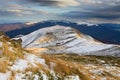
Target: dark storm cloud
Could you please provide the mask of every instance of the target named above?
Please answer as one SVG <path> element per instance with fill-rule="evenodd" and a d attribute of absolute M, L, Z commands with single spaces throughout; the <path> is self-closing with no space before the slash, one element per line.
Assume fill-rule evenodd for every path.
<path fill-rule="evenodd" d="M 68 13 L 63 14 L 62 16 L 71 18 L 84 19 L 94 18 L 103 19 L 116 19 L 120 18 L 120 6 L 118 5 L 119 6 L 114 6 L 106 8 L 95 9 L 91 10 L 81 11 L 77 10 L 79 11 L 72 11 Z"/>
<path fill-rule="evenodd" d="M 58 3 L 59 5 L 59 1 L 55 1 L 47 0 L 28 0 L 34 3 L 38 3 L 42 6 L 57 6 Z"/>
<path fill-rule="evenodd" d="M 75 0 L 68 0 L 70 1 L 62 0 L 24 0 L 26 1 L 33 4 L 39 4 L 41 6 L 51 6 L 58 7 L 62 7 L 75 6 L 80 5 L 78 4 L 80 3 Z"/>
<path fill-rule="evenodd" d="M 116 12 L 120 12 L 120 5 L 115 5 L 117 6 L 113 6 L 103 9 L 100 10 L 111 12 L 111 11 L 114 12 L 115 11 Z"/>
<path fill-rule="evenodd" d="M 15 15 L 14 14 L 8 11 L 0 10 L 0 17 L 9 16 Z"/>
<path fill-rule="evenodd" d="M 36 21 L 43 20 L 54 19 L 59 20 L 63 20 L 78 21 L 83 20 L 83 21 L 87 20 L 95 22 L 99 19 L 99 22 L 109 22 L 113 21 L 119 23 L 120 23 L 120 0 L 0 0 L 0 20 L 6 20 L 7 23 L 8 19 L 8 18 L 12 20 L 13 19 L 23 19 L 27 21 L 29 21 L 30 18 L 33 22 L 33 20 L 38 20 Z"/>

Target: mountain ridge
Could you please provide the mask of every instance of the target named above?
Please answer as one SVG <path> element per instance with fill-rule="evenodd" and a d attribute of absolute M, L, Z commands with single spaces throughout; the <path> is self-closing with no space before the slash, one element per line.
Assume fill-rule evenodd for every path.
<path fill-rule="evenodd" d="M 102 56 L 82 56 L 75 54 L 70 54 L 72 53 L 66 54 L 65 53 L 59 54 L 47 54 L 32 52 L 30 49 L 29 51 L 24 48 L 22 48 L 21 39 L 17 40 L 15 40 L 11 39 L 4 34 L 5 33 L 0 33 L 0 74 L 0 80 L 97 80 L 107 79 L 110 80 L 119 80 L 120 78 L 120 58 L 114 57 Z M 54 38 L 50 37 L 49 38 L 51 42 L 54 39 L 56 39 L 55 35 Z M 47 37 L 42 37 L 42 39 L 45 39 L 47 40 L 48 36 Z M 42 43 L 44 43 L 44 40 L 39 41 Z M 58 26 L 58 31 L 56 31 L 56 34 L 59 30 L 59 28 Z M 40 49 L 41 52 L 44 49 Z M 74 33 L 70 31 L 69 33 Z M 94 41 L 92 38 L 91 41 Z M 64 28 L 60 30 L 62 31 Z M 58 34 L 62 34 L 64 33 L 60 33 Z M 84 37 L 80 36 L 78 37 L 82 37 L 82 38 Z M 30 40 L 31 38 L 27 39 Z M 62 37 L 64 37 L 63 34 Z M 69 29 L 71 28 L 66 28 Z M 47 33 L 50 34 L 52 33 Z M 90 38 L 85 38 L 88 39 Z M 55 28 L 56 30 L 56 27 Z M 73 34 L 72 35 L 73 37 Z"/>
<path fill-rule="evenodd" d="M 24 28 L 11 31 L 5 33 L 11 37 L 14 37 L 18 35 L 25 35 L 30 33 L 41 28 L 43 28 L 57 25 L 66 26 L 70 26 L 78 30 L 83 33 L 91 36 L 97 40 L 98 40 L 105 43 L 114 44 L 120 44 L 120 38 L 118 37 L 120 34 L 119 30 L 120 26 L 119 24 L 100 24 L 87 26 L 87 24 L 79 24 L 72 22 L 66 21 L 62 22 L 64 21 L 43 21 L 45 22 L 40 22 L 33 24 L 27 28 Z"/>
<path fill-rule="evenodd" d="M 39 53 L 39 49 L 41 50 L 42 48 L 44 54 L 45 53 L 71 53 L 83 55 L 92 55 L 107 56 L 111 56 L 120 57 L 120 50 L 119 46 L 111 44 L 105 44 L 96 40 L 89 36 L 81 33 L 74 29 L 70 27 L 61 26 L 57 25 L 58 26 L 53 26 L 46 28 L 40 29 L 29 34 L 22 37 L 21 36 L 22 42 L 22 46 L 28 50 L 30 50 L 34 51 L 34 48 L 36 53 L 36 49 L 37 49 Z"/>

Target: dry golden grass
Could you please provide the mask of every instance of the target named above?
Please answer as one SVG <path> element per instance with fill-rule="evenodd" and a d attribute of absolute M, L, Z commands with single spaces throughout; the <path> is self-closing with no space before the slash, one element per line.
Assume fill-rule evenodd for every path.
<path fill-rule="evenodd" d="M 22 51 L 21 45 L 17 45 L 20 44 L 16 41 L 12 41 L 7 37 L 3 36 L 0 40 L 2 43 L 1 52 L 2 50 L 2 52 L 0 56 L 0 72 L 6 72 L 8 70 L 8 66 L 9 66 L 13 65 L 9 63 L 13 62 L 12 63 L 18 58 L 24 58 L 24 54 L 23 56 Z M 14 50 L 11 50 L 12 49 Z"/>
<path fill-rule="evenodd" d="M 40 69 L 47 74 L 51 73 L 50 72 L 46 67 L 39 63 L 36 63 L 39 69 Z"/>
<path fill-rule="evenodd" d="M 78 64 L 74 64 L 71 62 L 65 61 L 51 56 L 49 55 L 43 54 L 41 55 L 46 61 L 46 63 L 49 67 L 50 68 L 51 63 L 50 65 L 51 62 L 55 64 L 54 69 L 54 70 L 56 73 L 57 74 L 61 76 L 63 78 L 68 75 L 76 75 L 74 74 L 79 75 L 80 79 L 83 80 L 92 80 L 90 76 L 89 71 L 88 73 L 86 69 L 85 71 L 85 69 L 82 65 Z"/>
<path fill-rule="evenodd" d="M 48 35 L 46 36 L 45 36 L 41 38 L 36 42 L 40 43 L 45 43 L 53 40 L 53 36 L 49 35 Z"/>
<path fill-rule="evenodd" d="M 88 56 L 84 56 L 72 55 L 57 55 L 41 54 L 35 53 L 33 54 L 42 57 L 44 60 L 45 58 L 46 64 L 47 64 L 49 68 L 47 68 L 43 65 L 39 63 L 34 63 L 38 66 L 36 67 L 35 67 L 30 64 L 30 66 L 24 71 L 26 72 L 30 71 L 36 74 L 39 73 L 41 72 L 39 71 L 43 71 L 46 75 L 54 77 L 50 74 L 50 70 L 53 69 L 56 74 L 60 76 L 61 80 L 64 79 L 65 76 L 74 75 L 78 75 L 81 80 L 100 80 L 100 78 L 106 77 L 107 79 L 108 80 L 120 80 L 120 77 L 114 76 L 116 75 L 111 74 L 111 72 L 107 72 L 106 73 L 105 68 L 102 67 L 98 60 L 103 60 L 107 63 L 113 64 L 117 63 L 118 64 L 120 63 L 120 59 L 114 58 L 116 59 L 114 59 L 110 57 L 109 58 L 103 57 L 97 57 L 91 56 L 93 57 Z M 0 39 L 3 43 L 1 49 L 3 53 L 0 56 L 0 72 L 4 73 L 8 71 L 9 70 L 9 66 L 12 66 L 15 60 L 19 58 L 24 58 L 23 50 L 20 43 L 16 41 L 11 41 L 8 37 L 4 37 L 4 39 Z M 92 66 L 87 69 L 86 66 L 86 64 L 91 64 L 99 66 L 96 68 L 101 69 L 103 69 L 104 73 L 103 71 L 102 75 L 95 74 L 90 72 L 89 70 L 94 70 Z M 32 52 L 40 50 L 41 51 L 47 50 L 43 48 L 36 49 L 38 48 L 31 48 L 33 49 L 29 49 L 28 53 L 32 54 Z M 15 76 L 15 74 L 18 72 L 10 71 L 12 72 L 10 77 L 9 80 L 14 80 Z M 13 49 L 13 51 L 8 48 L 12 47 Z M 51 67 L 51 63 L 55 64 Z M 93 76 L 96 78 L 91 78 L 91 76 Z M 47 38 L 45 38 L 46 40 L 47 42 Z M 12 64 L 9 62 L 13 62 Z M 81 35 L 77 35 L 80 36 L 81 38 Z M 10 44 L 7 43 L 9 42 Z M 20 72 L 19 70 L 18 73 Z M 118 66 L 119 68 L 119 65 Z"/>
<path fill-rule="evenodd" d="M 29 51 L 31 53 L 38 53 L 48 50 L 47 48 L 26 48 L 25 50 Z"/>
<path fill-rule="evenodd" d="M 38 73 L 40 70 L 46 73 L 47 74 L 49 74 L 49 70 L 46 69 L 42 64 L 38 63 L 36 63 L 37 66 L 36 67 L 31 65 L 31 66 L 26 69 L 25 72 L 29 72 L 30 71 L 34 73 Z"/>
<path fill-rule="evenodd" d="M 53 34 L 54 33 L 49 32 L 47 33 L 38 40 L 35 42 L 40 43 L 45 43 L 50 41 L 54 41 L 55 37 L 56 38 Z"/>
<path fill-rule="evenodd" d="M 72 59 L 78 62 L 83 63 L 86 68 L 86 64 L 90 64 L 94 65 L 88 68 L 88 70 L 101 70 L 103 72 L 101 76 L 93 74 L 91 75 L 95 75 L 98 80 L 98 76 L 100 80 L 101 77 L 107 77 L 107 80 L 120 80 L 120 76 L 119 78 L 116 74 L 116 72 L 119 74 L 118 70 L 119 71 L 120 70 L 120 66 L 119 61 L 120 63 L 120 58 L 112 57 L 107 57 L 103 56 L 105 57 L 101 56 L 79 56 L 77 55 L 72 58 Z M 110 68 L 112 69 L 108 69 L 103 65 L 109 65 L 107 66 L 112 67 L 113 65 L 114 69 Z M 78 56 L 77 60 L 76 58 L 75 60 L 76 56 Z M 104 61 L 104 63 L 101 63 L 101 61 Z M 97 66 L 95 67 L 97 68 L 93 67 L 93 66 Z M 71 58 L 70 56 L 69 58 Z M 113 74 L 112 72 L 113 70 Z"/>
<path fill-rule="evenodd" d="M 28 67 L 25 71 L 25 72 L 29 72 L 30 71 L 36 73 L 40 70 L 39 69 L 38 67 Z"/>
<path fill-rule="evenodd" d="M 55 73 L 63 77 L 63 78 L 68 75 L 75 75 L 73 74 L 79 75 L 80 79 L 82 80 L 100 80 L 105 77 L 106 77 L 107 80 L 120 80 L 120 77 L 117 76 L 112 74 L 110 71 L 106 70 L 106 68 L 99 63 L 100 62 L 96 60 L 100 60 L 99 59 L 99 57 L 85 56 L 72 55 L 58 54 L 43 54 L 41 55 L 46 61 L 46 63 L 49 67 L 50 69 L 51 62 L 55 64 L 54 69 Z M 92 74 L 89 70 L 100 70 L 104 72 L 99 74 L 101 74 L 101 75 L 93 73 Z M 88 64 L 94 65 L 92 66 L 90 66 L 86 68 L 87 63 Z M 95 69 L 94 68 L 94 66 L 98 66 Z M 118 69 L 116 68 L 117 69 L 112 71 L 115 71 L 119 69 L 118 67 Z M 102 59 L 105 60 L 102 58 L 100 58 L 102 61 Z M 94 59 L 95 61 L 95 62 L 93 61 Z M 114 61 L 114 58 L 113 59 Z M 94 79 L 93 78 L 94 76 Z"/>
<path fill-rule="evenodd" d="M 7 70 L 8 64 L 9 66 L 9 61 L 8 60 L 0 59 L 0 72 L 5 73 Z"/>
<path fill-rule="evenodd" d="M 9 59 L 14 61 L 15 59 L 16 61 L 16 57 L 17 58 L 20 57 L 18 58 L 23 58 L 23 56 L 19 49 L 17 48 L 13 51 L 15 52 L 13 52 L 9 50 L 10 46 L 5 42 L 3 42 L 3 47 L 2 45 L 3 51 L 2 56 L 3 54 L 3 56 L 8 58 Z"/>
<path fill-rule="evenodd" d="M 15 80 L 15 74 L 16 74 L 13 70 L 11 73 L 11 77 L 10 75 L 9 80 Z"/>
<path fill-rule="evenodd" d="M 108 72 L 104 71 L 103 75 L 107 77 L 108 79 L 109 80 L 109 79 L 116 80 L 120 80 L 120 77 L 115 76 L 112 74 Z"/>

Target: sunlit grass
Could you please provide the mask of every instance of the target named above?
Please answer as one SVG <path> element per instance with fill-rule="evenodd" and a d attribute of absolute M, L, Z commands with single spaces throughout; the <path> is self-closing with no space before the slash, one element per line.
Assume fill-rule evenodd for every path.
<path fill-rule="evenodd" d="M 86 70 L 85 69 L 82 65 L 78 64 L 75 64 L 71 62 L 66 61 L 59 59 L 58 58 L 43 54 L 42 57 L 45 59 L 47 66 L 48 64 L 51 69 L 50 65 L 51 67 L 51 63 L 54 63 L 55 64 L 54 68 L 53 68 L 56 73 L 57 74 L 63 78 L 68 75 L 79 75 L 80 79 L 83 80 L 92 80 L 89 75 L 90 75 L 88 71 Z"/>
<path fill-rule="evenodd" d="M 8 60 L 4 60 L 3 58 L 1 59 L 0 60 L 0 72 L 5 73 L 7 70 L 8 64 L 9 66 L 9 61 Z"/>
<path fill-rule="evenodd" d="M 0 72 L 4 72 L 4 73 L 8 70 L 8 66 L 11 66 L 14 62 L 15 61 L 17 60 L 15 59 L 24 58 L 23 52 L 21 51 L 23 51 L 20 43 L 17 42 L 19 41 L 14 41 L 10 40 L 10 38 L 3 35 L 1 39 L 0 37 L 0 41 L 2 42 L 2 45 L 0 49 L 2 53 L 0 55 Z"/>

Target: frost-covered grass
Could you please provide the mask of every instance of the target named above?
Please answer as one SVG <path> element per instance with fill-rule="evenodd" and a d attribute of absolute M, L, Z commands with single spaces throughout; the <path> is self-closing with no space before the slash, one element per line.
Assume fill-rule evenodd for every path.
<path fill-rule="evenodd" d="M 85 68 L 82 68 L 83 71 L 83 69 L 88 71 L 89 75 L 89 76 L 90 76 L 95 79 L 92 80 L 101 80 L 103 78 L 106 80 L 119 80 L 120 78 L 120 58 L 111 57 L 95 56 L 83 56 L 72 54 L 51 54 L 53 55 L 48 54 L 53 58 L 53 57 L 64 60 L 68 62 L 74 63 L 73 66 L 76 62 L 77 65 L 81 65 Z M 87 76 L 88 76 L 88 75 L 84 75 Z"/>
<path fill-rule="evenodd" d="M 33 50 L 37 51 L 38 49 L 36 48 L 30 50 L 30 51 L 25 50 L 21 48 L 21 43 L 20 45 L 19 41 L 11 40 L 10 39 L 6 37 L 2 37 L 1 39 L 0 37 L 0 52 L 1 50 L 0 59 L 0 80 L 119 80 L 120 78 L 120 58 L 95 56 L 83 56 L 72 54 L 51 54 L 33 53 Z M 41 50 L 45 50 L 43 49 L 39 49 L 41 52 Z"/>
<path fill-rule="evenodd" d="M 0 78 L 3 78 L 2 80 L 103 80 L 101 79 L 110 80 L 119 80 L 120 78 L 120 69 L 119 64 L 118 63 L 115 64 L 118 64 L 116 67 L 116 65 L 112 65 L 113 62 L 109 61 L 111 62 L 108 63 L 105 61 L 107 57 L 106 58 L 94 56 L 82 56 L 70 54 L 44 54 L 32 53 L 24 52 L 24 58 L 18 58 L 14 61 L 4 61 L 4 63 L 0 62 L 0 65 L 3 65 L 3 69 L 1 69 L 6 71 L 2 72 L 4 71 L 0 71 Z M 115 58 L 111 58 L 113 57 L 109 58 L 114 60 L 115 60 L 116 59 Z M 4 64 L 5 62 L 9 65 L 8 66 Z M 116 58 L 117 61 L 118 60 L 119 62 L 119 58 Z M 6 60 L 5 58 L 1 58 L 1 59 Z M 4 77 L 8 76 L 6 77 L 8 78 L 4 78 Z"/>
<path fill-rule="evenodd" d="M 0 33 L 0 80 L 120 80 L 120 58 L 109 57 L 97 56 L 82 56 L 69 53 L 69 54 L 42 54 L 41 52 L 48 49 L 46 49 L 46 47 L 39 48 L 39 46 L 36 48 L 29 48 L 29 51 L 26 50 L 22 48 L 21 41 L 21 40 L 15 41 L 17 40 L 12 40 L 9 38 L 5 36 Z M 63 32 L 58 32 L 59 30 L 63 31 L 63 29 L 59 29 L 59 27 L 58 26 L 58 30 L 54 31 L 54 29 L 52 28 L 55 33 L 55 36 L 59 36 L 62 40 L 63 39 L 65 38 L 65 42 L 67 37 L 71 39 L 72 37 L 69 36 L 74 36 L 77 34 L 72 34 L 68 35 L 70 32 L 74 33 L 69 27 L 68 30 L 66 37 L 60 34 L 63 34 Z M 56 37 L 53 37 L 52 37 L 48 35 L 52 33 L 47 34 L 48 36 L 38 40 L 38 43 L 45 43 L 53 41 L 54 44 L 54 38 L 56 41 Z M 60 47 L 53 46 L 56 51 L 57 50 L 61 50 L 66 48 Z M 33 41 L 31 40 L 35 38 L 30 36 L 26 41 L 29 42 L 28 40 Z M 74 41 L 67 46 L 73 45 Z M 43 28 L 42 35 L 46 30 L 47 29 L 44 30 Z M 83 37 L 82 35 L 78 35 L 77 37 Z M 57 43 L 58 46 L 62 44 Z M 49 49 L 50 50 L 51 47 L 53 47 L 52 45 Z M 74 50 L 75 50 L 75 48 L 71 48 Z M 39 38 L 37 35 L 36 38 Z M 30 35 L 34 36 L 33 34 Z M 69 41 L 68 39 L 67 44 Z M 55 53 L 54 50 L 52 51 Z M 54 27 L 55 29 L 57 28 L 55 27 Z M 76 48 L 78 47 L 77 45 Z"/>
<path fill-rule="evenodd" d="M 4 73 L 8 70 L 10 69 L 8 67 L 12 65 L 14 62 L 15 61 L 18 59 L 23 58 L 24 58 L 22 51 L 23 51 L 21 47 L 20 43 L 16 42 L 18 41 L 13 41 L 8 37 L 5 36 L 5 35 L 1 35 L 3 36 L 0 36 L 0 45 L 1 43 L 0 48 L 0 72 L 3 72 Z"/>
<path fill-rule="evenodd" d="M 75 54 L 69 53 L 71 54 L 50 54 L 52 55 L 48 54 L 51 56 L 52 56 L 68 61 L 77 62 L 81 63 L 90 64 L 103 65 L 108 64 L 112 66 L 116 66 L 120 67 L 120 58 L 118 57 L 102 56 L 89 56 L 91 55 L 87 56 L 82 56 Z"/>
<path fill-rule="evenodd" d="M 78 64 L 75 64 L 71 62 L 66 61 L 59 59 L 58 58 L 43 54 L 42 57 L 46 60 L 46 64 L 49 65 L 50 69 L 52 64 L 53 65 L 54 65 L 52 68 L 55 72 L 57 74 L 62 78 L 66 77 L 64 76 L 73 75 L 78 75 L 81 80 L 90 80 L 92 79 L 88 76 L 85 75 L 89 75 L 89 74 L 82 65 Z"/>

